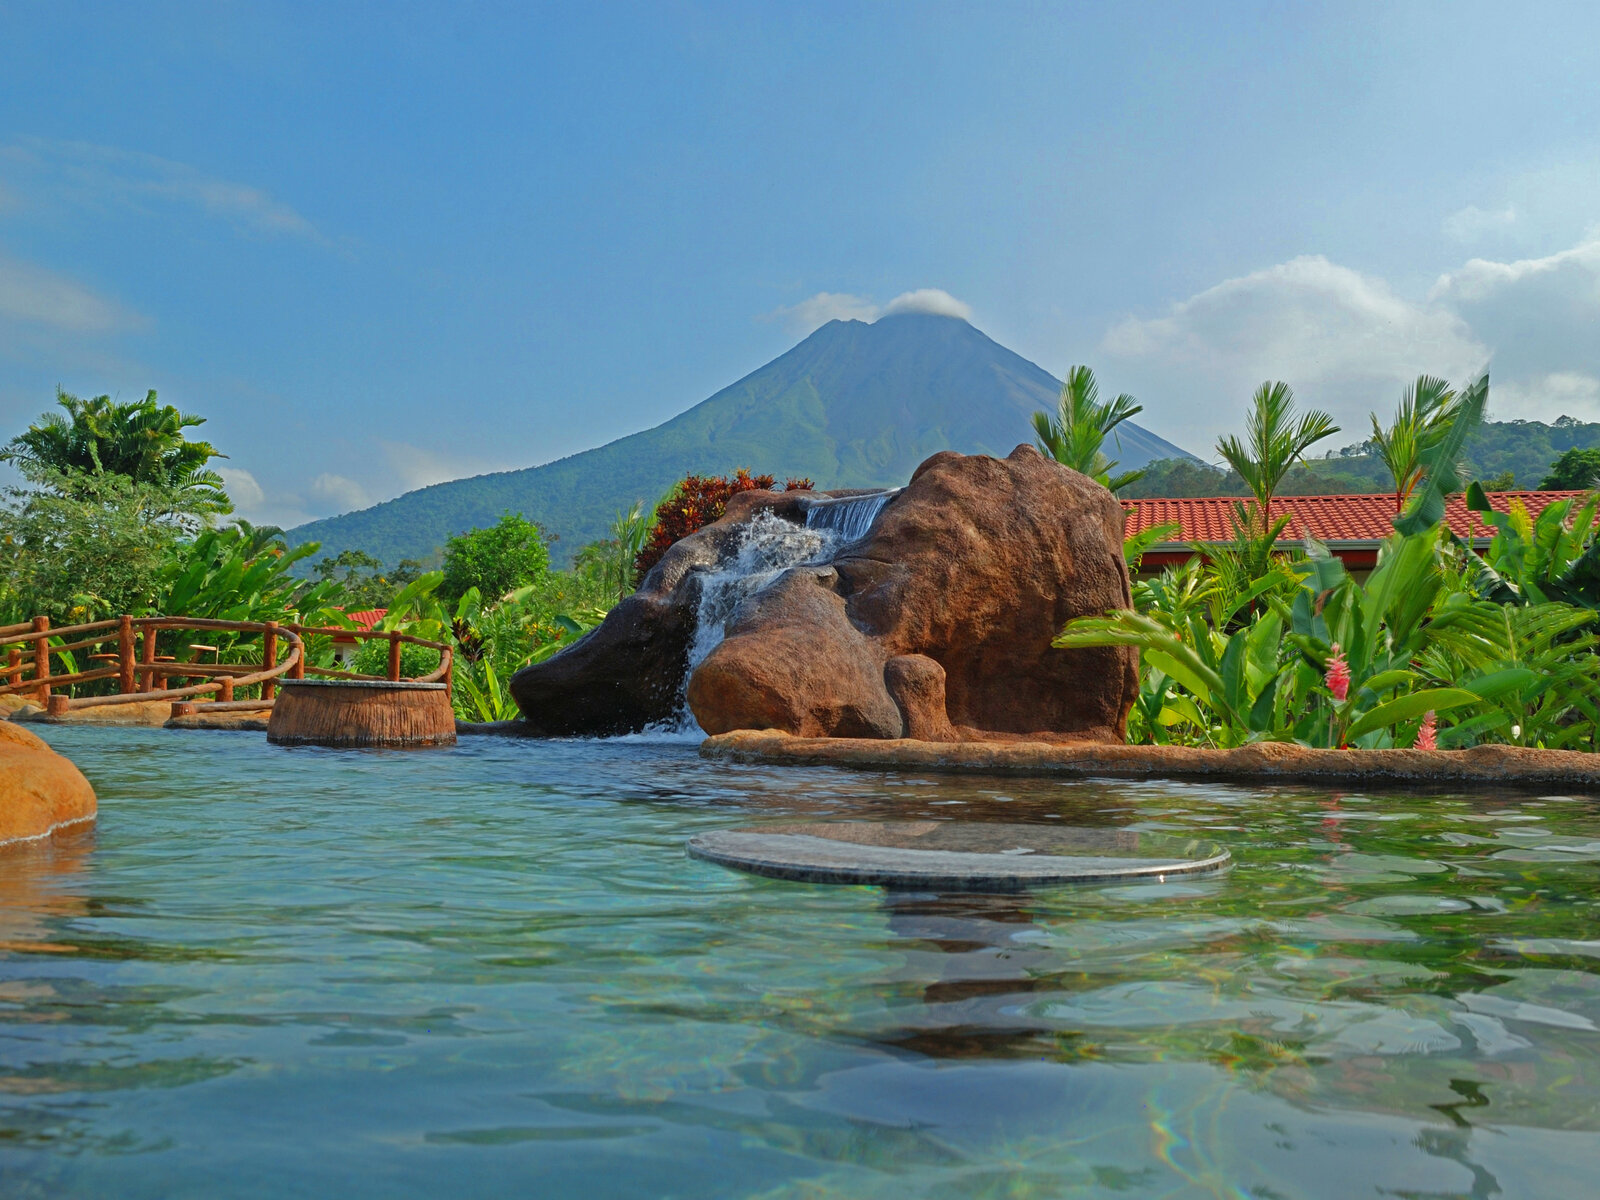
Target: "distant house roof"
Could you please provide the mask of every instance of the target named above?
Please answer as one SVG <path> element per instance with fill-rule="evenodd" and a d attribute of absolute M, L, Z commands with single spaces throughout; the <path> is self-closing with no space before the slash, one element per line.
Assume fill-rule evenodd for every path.
<path fill-rule="evenodd" d="M 346 612 L 345 616 L 359 628 L 363 630 L 370 630 L 382 620 L 387 614 L 387 608 Z"/>
<path fill-rule="evenodd" d="M 1392 533 L 1396 507 L 1393 494 L 1348 494 L 1338 495 L 1274 497 L 1273 516 L 1291 516 L 1282 538 L 1297 541 L 1309 536 L 1336 547 L 1340 545 L 1376 549 L 1376 543 Z M 1238 498 L 1230 497 L 1121 499 L 1128 516 L 1125 532 L 1130 535 L 1166 523 L 1177 523 L 1182 530 L 1155 548 L 1171 552 L 1195 542 L 1206 543 L 1231 542 L 1235 536 L 1229 517 Z M 1505 513 L 1513 499 L 1520 500 L 1534 518 L 1553 501 L 1588 496 L 1584 491 L 1502 491 L 1487 493 L 1493 508 Z M 1452 531 L 1462 538 L 1486 539 L 1493 531 L 1481 518 L 1467 509 L 1464 494 L 1448 498 L 1445 519 Z"/>

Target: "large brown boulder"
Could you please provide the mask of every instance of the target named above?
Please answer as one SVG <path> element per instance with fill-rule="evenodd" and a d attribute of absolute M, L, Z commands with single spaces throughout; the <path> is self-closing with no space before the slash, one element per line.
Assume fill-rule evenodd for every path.
<path fill-rule="evenodd" d="M 11 722 L 0 722 L 0 846 L 12 841 L 43 836 L 65 826 L 94 818 L 97 798 L 87 780 L 69 760 L 53 751 L 43 739 Z"/>
<path fill-rule="evenodd" d="M 841 549 L 827 573 L 795 569 L 770 591 L 801 592 L 800 575 L 838 607 L 839 618 L 815 619 L 823 603 L 768 602 L 766 595 L 745 606 L 690 681 L 689 699 L 695 718 L 709 734 L 764 726 L 807 736 L 915 736 L 928 740 L 1020 737 L 1049 740 L 1122 741 L 1137 685 L 1137 652 L 1128 647 L 1062 652 L 1050 643 L 1068 619 L 1130 605 L 1129 577 L 1121 554 L 1124 514 L 1109 491 L 1022 445 L 1004 460 L 946 452 L 928 459 L 877 519 L 866 539 Z M 880 720 L 861 733 L 828 714 L 884 711 L 891 703 L 900 721 Z M 787 669 L 798 685 L 775 700 L 772 678 Z M 798 680 L 838 684 L 803 690 Z"/>
<path fill-rule="evenodd" d="M 1130 604 L 1129 580 L 1122 556 L 1123 511 L 1106 489 L 1022 445 L 1005 460 L 946 452 L 927 460 L 854 541 L 806 529 L 807 514 L 841 516 L 840 493 L 742 493 L 723 519 L 679 542 L 604 623 L 566 651 L 518 673 L 511 684 L 529 734 L 620 733 L 677 717 L 685 701 L 706 732 L 774 728 L 809 737 L 1121 741 L 1137 685 L 1137 656 L 1131 648 L 1059 651 L 1050 642 L 1069 619 Z"/>

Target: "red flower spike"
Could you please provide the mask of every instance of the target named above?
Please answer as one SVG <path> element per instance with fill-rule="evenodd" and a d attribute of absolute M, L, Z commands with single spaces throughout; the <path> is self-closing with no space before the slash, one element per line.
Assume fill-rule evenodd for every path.
<path fill-rule="evenodd" d="M 1327 663 L 1325 684 L 1336 701 L 1342 703 L 1346 700 L 1351 680 L 1351 671 L 1338 643 L 1333 643 L 1332 653 Z"/>
<path fill-rule="evenodd" d="M 1436 729 L 1437 724 L 1435 712 L 1431 710 L 1425 713 L 1414 744 L 1414 748 L 1422 750 L 1437 750 Z"/>

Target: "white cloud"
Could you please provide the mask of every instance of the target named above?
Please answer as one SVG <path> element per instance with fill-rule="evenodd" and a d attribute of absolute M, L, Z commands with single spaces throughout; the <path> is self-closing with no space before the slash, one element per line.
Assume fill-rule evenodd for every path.
<path fill-rule="evenodd" d="M 445 454 L 406 443 L 380 440 L 379 445 L 390 468 L 401 486 L 386 492 L 391 495 L 448 481 L 509 468 L 504 465 L 492 463 L 469 455 Z"/>
<path fill-rule="evenodd" d="M 1221 376 L 1242 379 L 1276 377 L 1311 385 L 1348 376 L 1404 379 L 1423 369 L 1448 375 L 1463 373 L 1487 358 L 1487 350 L 1474 341 L 1465 323 L 1449 312 L 1409 302 L 1396 295 L 1385 282 L 1337 265 L 1320 256 L 1304 256 L 1270 268 L 1224 282 L 1174 306 L 1167 316 L 1148 320 L 1128 319 L 1110 329 L 1101 347 L 1116 357 L 1159 355 Z"/>
<path fill-rule="evenodd" d="M 871 322 L 880 315 L 881 308 L 867 298 L 851 294 L 820 292 L 815 295 L 792 306 L 782 307 L 769 314 L 768 319 L 783 321 L 795 335 L 805 335 L 833 320 L 858 320 Z"/>
<path fill-rule="evenodd" d="M 1518 213 L 1515 205 L 1508 203 L 1503 209 L 1496 211 L 1486 211 L 1474 205 L 1470 205 L 1448 216 L 1442 224 L 1443 231 L 1448 236 L 1460 242 L 1471 244 L 1490 236 L 1502 235 L 1510 231 L 1517 223 Z"/>
<path fill-rule="evenodd" d="M 354 480 L 344 476 L 325 472 L 318 475 L 311 483 L 310 490 L 314 496 L 336 505 L 341 512 L 357 510 L 369 507 L 373 501 L 367 490 Z"/>
<path fill-rule="evenodd" d="M 138 327 L 146 323 L 144 318 L 64 275 L 0 255 L 0 320 L 15 321 L 78 333 L 98 333 Z"/>
<path fill-rule="evenodd" d="M 266 500 L 265 492 L 252 473 L 241 468 L 220 466 L 217 470 L 224 482 L 224 487 L 239 513 L 249 519 L 254 519 L 248 514 L 259 513 Z"/>
<path fill-rule="evenodd" d="M 884 316 L 906 313 L 927 313 L 971 320 L 971 307 L 941 289 L 925 288 L 902 293 L 884 305 L 879 305 L 866 297 L 845 293 L 820 292 L 792 306 L 780 307 L 763 319 L 783 321 L 796 336 L 806 335 L 833 320 L 874 322 Z"/>
<path fill-rule="evenodd" d="M 947 292 L 934 288 L 924 288 L 903 293 L 892 300 L 884 307 L 882 315 L 894 315 L 902 313 L 923 313 L 953 317 L 970 321 L 972 314 L 971 308 Z"/>
<path fill-rule="evenodd" d="M 235 507 L 234 515 L 257 525 L 273 525 L 287 529 L 304 523 L 319 515 L 308 511 L 302 497 L 298 494 L 269 491 L 249 470 L 234 465 L 216 468 Z"/>
<path fill-rule="evenodd" d="M 1567 276 L 1576 281 L 1578 293 L 1600 307 L 1600 237 L 1560 252 L 1543 257 L 1504 262 L 1473 258 L 1457 271 L 1441 276 L 1430 294 L 1430 300 L 1443 300 L 1457 304 L 1481 301 L 1510 286 L 1537 279 Z"/>
<path fill-rule="evenodd" d="M 1587 422 L 1600 422 L 1600 378 L 1577 371 L 1560 371 L 1533 379 L 1506 383 L 1495 382 L 1491 390 L 1491 418 L 1496 419 L 1528 419 L 1548 422 L 1562 414 Z"/>
<path fill-rule="evenodd" d="M 166 203 L 188 206 L 253 231 L 323 240 L 313 224 L 293 208 L 255 186 L 213 176 L 187 164 L 140 152 L 85 143 L 28 138 L 0 148 L 0 168 L 15 181 L 22 180 L 22 192 L 42 191 L 47 202 L 70 201 L 88 205 L 114 203 L 137 207 Z"/>
<path fill-rule="evenodd" d="M 1250 390 L 1263 379 L 1284 379 L 1294 386 L 1303 404 L 1329 409 L 1346 434 L 1330 444 L 1356 440 L 1368 428 L 1367 413 L 1388 414 L 1405 383 L 1424 372 L 1462 381 L 1488 364 L 1492 369 L 1491 409 L 1497 416 L 1552 420 L 1561 413 L 1594 420 L 1600 409 L 1600 240 L 1591 238 L 1556 254 L 1508 262 L 1477 257 L 1441 277 L 1425 297 L 1414 300 L 1400 295 L 1385 281 L 1316 257 L 1303 257 L 1218 284 L 1177 304 L 1163 317 L 1125 320 L 1107 331 L 1100 349 L 1115 360 L 1118 375 L 1147 405 L 1146 421 L 1171 439 L 1198 447 L 1239 425 Z"/>

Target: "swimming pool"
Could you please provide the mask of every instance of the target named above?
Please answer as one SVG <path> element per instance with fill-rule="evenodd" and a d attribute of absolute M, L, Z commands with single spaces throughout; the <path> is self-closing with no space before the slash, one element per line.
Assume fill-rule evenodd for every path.
<path fill-rule="evenodd" d="M 271 748 L 260 735 L 55 727 L 43 733 L 94 781 L 102 803 L 97 827 L 0 851 L 0 1196 L 11 1197 L 880 1197 L 1564 1197 L 1592 1194 L 1600 1140 L 1600 800 L 1564 796 L 1340 793 L 1303 789 L 894 775 L 704 763 L 690 741 L 465 742 L 450 751 L 364 752 Z M 907 894 L 752 878 L 685 856 L 690 834 L 769 821 L 888 816 L 1128 827 L 1222 841 L 1237 864 L 1219 877 L 993 896 Z"/>

